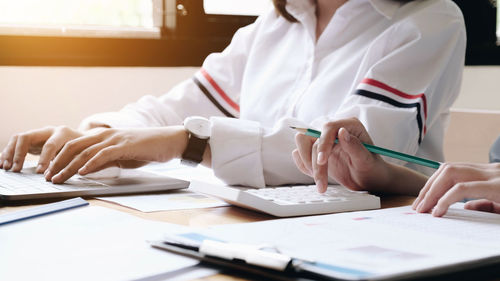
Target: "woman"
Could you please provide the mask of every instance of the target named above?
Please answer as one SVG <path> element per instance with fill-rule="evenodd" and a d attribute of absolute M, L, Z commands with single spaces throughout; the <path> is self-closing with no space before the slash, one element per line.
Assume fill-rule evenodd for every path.
<path fill-rule="evenodd" d="M 429 178 L 422 174 L 405 167 L 386 162 L 378 155 L 370 153 L 362 144 L 362 142 L 372 144 L 372 140 L 361 123 L 356 119 L 346 119 L 327 123 L 323 128 L 322 135 L 318 141 L 305 135 L 297 135 L 297 148 L 293 153 L 297 165 L 302 172 L 315 178 L 318 182 L 323 181 L 329 176 L 348 187 L 359 190 L 369 190 L 375 192 L 388 192 L 404 194 L 416 194 L 420 190 L 417 197 L 412 206 L 417 212 L 431 212 L 435 216 L 443 216 L 451 204 L 469 198 L 477 199 L 466 203 L 465 208 L 474 210 L 500 213 L 500 164 L 470 164 L 464 163 L 442 164 L 436 172 Z M 329 156 L 322 159 L 317 155 L 321 153 Z M 334 139 L 339 139 L 338 145 L 332 145 Z M 319 183 L 320 192 L 324 191 L 323 184 Z"/>
<path fill-rule="evenodd" d="M 275 9 L 259 17 L 255 23 L 241 29 L 234 36 L 231 43 L 223 52 L 209 55 L 193 79 L 184 82 L 159 98 L 147 96 L 118 112 L 100 114 L 84 119 L 80 130 L 52 127 L 31 131 L 12 137 L 2 154 L 0 164 L 3 169 L 17 171 L 21 170 L 26 152 L 41 150 L 38 172 L 45 172 L 46 179 L 59 184 L 76 173 L 84 175 L 110 165 L 136 167 L 151 161 L 167 161 L 174 158 L 196 159 L 213 168 L 216 175 L 228 183 L 260 187 L 292 183 L 311 183 L 312 179 L 298 171 L 291 156 L 294 146 L 294 132 L 289 125 L 319 126 L 332 119 L 355 117 L 360 119 L 380 145 L 421 156 L 442 156 L 441 142 L 448 109 L 458 94 L 465 49 L 464 23 L 459 9 L 449 0 L 396 1 L 392 0 L 321 0 L 313 1 L 295 0 L 283 1 L 275 0 Z M 195 115 L 210 118 L 208 146 L 202 150 L 203 140 L 191 145 L 197 137 L 181 126 L 183 119 Z"/>

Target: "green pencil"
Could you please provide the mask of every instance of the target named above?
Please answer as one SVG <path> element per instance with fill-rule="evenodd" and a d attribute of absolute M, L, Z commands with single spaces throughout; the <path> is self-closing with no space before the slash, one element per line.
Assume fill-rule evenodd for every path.
<path fill-rule="evenodd" d="M 364 143 L 363 144 L 368 151 L 393 158 L 413 163 L 424 166 L 430 167 L 436 169 L 438 169 L 441 163 L 434 161 L 422 158 L 407 154 L 368 144 Z M 312 137 L 319 138 L 322 132 L 315 130 L 306 128 L 290 127 L 304 134 Z M 338 143 L 338 139 L 336 139 L 334 143 Z"/>

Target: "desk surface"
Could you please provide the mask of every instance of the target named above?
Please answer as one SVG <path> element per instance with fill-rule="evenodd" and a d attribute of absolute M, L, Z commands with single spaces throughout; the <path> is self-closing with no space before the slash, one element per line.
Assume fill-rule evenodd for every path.
<path fill-rule="evenodd" d="M 212 208 L 200 209 L 177 210 L 171 211 L 162 211 L 147 213 L 136 210 L 112 203 L 95 199 L 87 199 L 91 205 L 101 206 L 113 209 L 137 216 L 141 218 L 178 224 L 188 226 L 201 227 L 213 225 L 236 223 L 252 222 L 272 219 L 276 217 L 233 206 Z M 381 204 L 382 208 L 397 207 L 411 204 L 415 198 L 411 196 L 387 196 L 381 198 Z M 24 209 L 36 206 L 36 204 L 31 205 L 11 206 L 5 206 L 0 209 L 0 214 Z"/>
<path fill-rule="evenodd" d="M 252 222 L 273 219 L 274 217 L 233 206 L 213 208 L 184 210 L 168 211 L 164 211 L 149 213 L 142 212 L 115 204 L 95 199 L 89 199 L 89 204 L 109 208 L 124 212 L 141 218 L 178 224 L 183 225 L 200 227 L 223 224 L 248 222 Z M 410 196 L 387 196 L 381 198 L 382 208 L 397 207 L 411 204 L 415 198 Z M 248 280 L 222 274 L 221 274 L 197 280 L 211 281 L 230 280 Z M 36 204 L 31 205 L 15 206 L 7 206 L 0 208 L 0 214 L 32 207 Z"/>

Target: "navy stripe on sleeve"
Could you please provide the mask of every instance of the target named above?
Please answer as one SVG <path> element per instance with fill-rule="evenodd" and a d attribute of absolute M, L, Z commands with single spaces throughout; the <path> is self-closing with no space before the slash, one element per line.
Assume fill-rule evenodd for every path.
<path fill-rule="evenodd" d="M 386 96 L 371 92 L 366 90 L 358 89 L 356 92 L 357 96 L 358 95 L 377 100 L 390 104 L 396 107 L 403 108 L 411 108 L 416 107 L 417 111 L 416 119 L 419 131 L 418 138 L 418 144 L 420 145 L 422 138 L 422 130 L 423 126 L 421 112 L 421 106 L 419 102 L 415 103 L 402 103 Z"/>
<path fill-rule="evenodd" d="M 193 80 L 194 82 L 203 93 L 226 117 L 228 117 L 237 118 L 229 112 L 213 97 L 205 86 L 195 77 L 193 77 Z"/>

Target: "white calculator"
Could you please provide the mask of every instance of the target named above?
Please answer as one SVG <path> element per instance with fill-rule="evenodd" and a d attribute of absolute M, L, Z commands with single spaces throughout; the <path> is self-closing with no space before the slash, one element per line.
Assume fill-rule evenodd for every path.
<path fill-rule="evenodd" d="M 192 181 L 190 187 L 191 190 L 213 196 L 221 199 L 231 204 L 245 208 L 251 209 L 279 217 L 286 217 L 311 215 L 364 210 L 380 208 L 380 198 L 365 192 L 353 191 L 341 185 L 329 185 L 327 191 L 322 194 L 318 193 L 315 185 L 301 185 L 285 186 L 256 189 L 245 187 L 209 184 L 204 182 Z"/>

